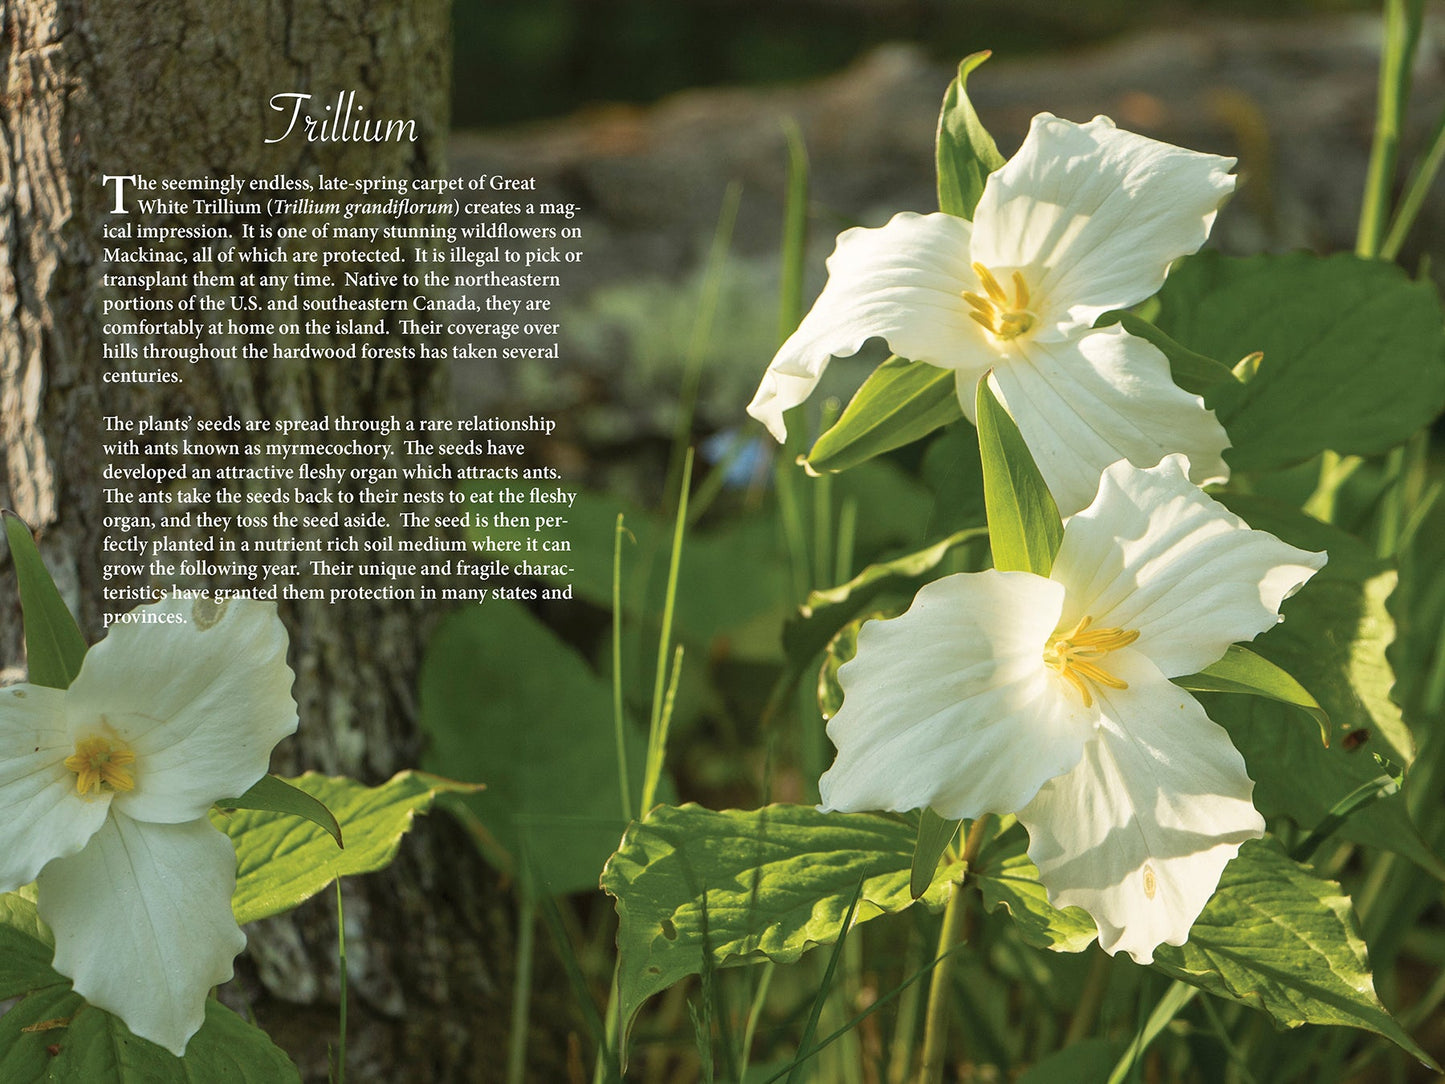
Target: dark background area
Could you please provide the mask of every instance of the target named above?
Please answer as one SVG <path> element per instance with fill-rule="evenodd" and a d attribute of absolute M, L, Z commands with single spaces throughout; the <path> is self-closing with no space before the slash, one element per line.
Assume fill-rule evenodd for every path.
<path fill-rule="evenodd" d="M 1375 10 L 1379 5 L 1365 0 L 1197 0 L 1189 4 L 1172 0 L 1018 0 L 1006 4 L 959 0 L 475 0 L 453 6 L 455 73 L 452 123 L 459 128 L 485 127 L 565 114 L 593 102 L 647 103 L 691 86 L 784 84 L 817 78 L 841 69 L 883 42 L 913 42 L 937 61 L 950 62 L 981 47 L 1016 56 L 1105 42 L 1120 34 L 1155 27 L 1173 27 L 1222 15 L 1232 18 Z"/>

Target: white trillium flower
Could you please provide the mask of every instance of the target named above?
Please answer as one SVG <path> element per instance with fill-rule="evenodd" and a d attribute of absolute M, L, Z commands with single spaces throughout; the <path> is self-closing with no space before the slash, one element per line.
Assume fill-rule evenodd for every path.
<path fill-rule="evenodd" d="M 203 1020 L 209 989 L 232 978 L 233 960 L 247 942 L 231 911 L 237 862 L 232 844 L 206 817 L 213 801 L 242 794 L 266 773 L 272 748 L 298 727 L 285 629 L 271 604 L 238 598 L 225 603 L 172 597 L 135 611 L 139 621 L 117 624 L 87 653 L 80 672 L 67 691 L 26 684 L 0 689 L 0 892 L 37 881 L 39 913 L 55 936 L 54 966 L 87 1001 L 121 1018 L 133 1032 L 180 1055 Z"/>
<path fill-rule="evenodd" d="M 1029 853 L 1055 906 L 1079 905 L 1095 919 L 1102 948 L 1148 963 L 1159 943 L 1182 944 L 1241 842 L 1262 835 L 1265 823 L 1252 805 L 1253 782 L 1228 736 L 1172 678 L 1198 672 L 1222 657 L 1231 643 L 1251 639 L 1278 622 L 1280 603 L 1325 564 L 1325 554 L 1302 551 L 1247 525 L 1190 483 L 1185 458 L 1173 454 L 1149 470 L 1120 461 L 1104 471 L 1095 503 L 1068 522 L 1050 577 L 992 570 L 944 577 L 922 588 L 905 615 L 863 625 L 854 658 L 839 669 L 844 701 L 826 728 L 839 754 L 819 783 L 824 809 L 844 811 L 932 809 L 946 819 L 1015 813 L 1030 833 Z"/>
<path fill-rule="evenodd" d="M 808 398 L 831 358 L 854 355 L 870 338 L 882 337 L 897 356 L 955 371 L 962 412 L 973 421 L 976 382 L 992 369 L 991 386 L 1017 424 L 1064 516 L 1090 503 L 1104 467 L 1122 458 L 1147 468 L 1171 451 L 1186 453 L 1197 485 L 1228 479 L 1222 456 L 1229 439 L 1201 399 L 1174 386 L 1167 360 L 1153 345 L 1114 326 L 1092 331 L 1093 322 L 1106 311 L 1132 306 L 1159 291 L 1172 261 L 1197 250 L 1209 235 L 1219 205 L 1234 188 L 1233 159 L 1192 152 L 1118 129 L 1104 116 L 1082 125 L 1040 113 L 1016 156 L 988 177 L 972 223 L 954 215 L 901 213 L 878 229 L 854 228 L 842 233 L 827 264 L 830 279 L 809 313 L 775 356 L 748 410 L 781 442 L 786 436 L 783 413 Z"/>

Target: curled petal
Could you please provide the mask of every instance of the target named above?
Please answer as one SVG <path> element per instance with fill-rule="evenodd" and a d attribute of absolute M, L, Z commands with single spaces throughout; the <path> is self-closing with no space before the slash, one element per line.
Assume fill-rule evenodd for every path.
<path fill-rule="evenodd" d="M 1067 587 L 1064 623 L 1089 614 L 1097 625 L 1138 629 L 1137 650 L 1147 655 L 1167 678 L 1194 673 L 1220 659 L 1230 644 L 1251 639 L 1279 622 L 1279 605 L 1325 564 L 1325 554 L 1302 551 L 1248 525 L 1190 483 L 1185 458 L 1173 454 L 1149 470 L 1136 470 L 1121 462 L 1104 471 L 1095 503 L 1069 521 L 1050 576 Z"/>
<path fill-rule="evenodd" d="M 1103 469 L 1122 459 L 1141 467 L 1152 467 L 1168 452 L 1182 451 L 1189 457 L 1191 481 L 1199 485 L 1226 480 L 1229 473 L 1221 454 L 1230 444 L 1224 430 L 1199 398 L 1174 385 L 1165 356 L 1152 345 L 1117 326 L 1086 333 L 1062 342 L 1028 341 L 1019 359 L 999 365 L 993 372 L 992 385 L 1016 422 L 1063 516 L 1070 516 L 1093 501 Z M 959 380 L 959 394 L 971 418 L 974 389 Z"/>
<path fill-rule="evenodd" d="M 91 1003 L 119 1017 L 136 1035 L 157 1043 L 179 1056 L 203 1022 L 205 1001 L 210 988 L 231 979 L 234 959 L 247 942 L 235 921 L 230 903 L 235 884 L 236 857 L 230 841 L 204 818 L 181 824 L 147 824 L 114 814 L 80 853 L 49 864 L 38 880 L 38 912 L 55 934 L 55 969 L 73 980 L 75 990 Z"/>
<path fill-rule="evenodd" d="M 1233 159 L 1193 152 L 1122 130 L 1103 116 L 1081 125 L 1046 114 L 1037 115 L 1019 152 L 987 180 L 975 217 L 974 258 L 996 271 L 1019 269 L 1035 288 L 1046 338 L 1089 327 L 1104 311 L 1131 306 L 1158 291 L 1173 260 L 1197 250 L 1207 238 L 1218 209 L 1234 187 Z"/>
<path fill-rule="evenodd" d="M 65 767 L 64 760 L 74 752 L 64 714 L 65 692 L 40 686 L 18 685 L 0 690 L 0 892 L 11 891 L 34 880 L 48 861 L 78 852 L 104 822 L 110 802 L 110 792 L 83 797 L 77 790 L 77 775 Z"/>
<path fill-rule="evenodd" d="M 867 622 L 860 631 L 856 656 L 839 670 L 844 703 L 828 724 L 828 734 L 838 750 L 837 760 L 819 781 L 823 808 L 846 811 L 879 810 L 905 811 L 928 807 L 948 818 L 972 818 L 985 811 L 1012 812 L 1031 798 L 1045 781 L 1076 763 L 1094 720 L 1042 663 L 1043 646 L 1058 622 L 1063 590 L 1052 582 L 1028 573 L 987 571 L 946 577 L 922 588 L 908 612 L 892 620 Z"/>
<path fill-rule="evenodd" d="M 222 602 L 172 597 L 133 612 L 177 619 L 174 623 L 127 623 L 113 626 L 105 639 L 91 649 L 66 698 L 71 732 L 79 740 L 98 728 L 115 734 L 136 755 L 134 790 L 114 795 L 115 810 L 138 820 L 174 823 L 200 818 L 216 799 L 240 795 L 265 774 L 273 746 L 297 728 L 297 710 L 290 691 L 294 676 L 286 663 L 287 635 L 273 604 L 240 598 Z"/>
<path fill-rule="evenodd" d="M 852 356 L 871 338 L 881 337 L 898 356 L 947 368 L 970 368 L 975 382 L 988 365 L 981 328 L 971 319 L 961 293 L 975 288 L 976 276 L 970 266 L 970 222 L 943 213 L 925 215 L 899 213 L 880 229 L 856 228 L 842 232 L 827 263 L 829 279 L 812 309 L 776 354 L 748 410 L 780 443 L 787 437 L 782 413 L 808 398 L 831 358 Z"/>
<path fill-rule="evenodd" d="M 1224 729 L 1210 721 L 1196 700 L 1169 682 L 1142 656 L 1124 649 L 1112 671 L 1129 684 L 1126 690 L 1101 689 L 1102 724 L 1074 769 L 1046 783 L 1035 798 L 1017 813 L 1030 835 L 1029 853 L 1055 907 L 1080 906 L 1096 920 L 1101 946 L 1109 952 L 1127 951 L 1137 962 L 1148 964 L 1158 944 L 1180 945 L 1217 886 L 1223 868 L 1245 840 L 1262 836 L 1265 823 L 1251 803 L 1253 784 Z"/>

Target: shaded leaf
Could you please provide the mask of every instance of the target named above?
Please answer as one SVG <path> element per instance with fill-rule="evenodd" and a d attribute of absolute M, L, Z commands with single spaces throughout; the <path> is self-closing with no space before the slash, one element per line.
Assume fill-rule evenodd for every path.
<path fill-rule="evenodd" d="M 1206 398 L 1234 443 L 1225 458 L 1237 470 L 1267 470 L 1299 462 L 1327 449 L 1344 454 L 1370 455 L 1394 446 L 1436 417 L 1445 401 L 1445 341 L 1438 298 L 1430 281 L 1412 280 L 1394 264 L 1342 254 L 1322 258 L 1306 253 L 1233 259 L 1207 251 L 1182 263 L 1164 283 L 1157 323 L 1166 333 L 1195 351 L 1231 364 L 1256 350 L 1264 355 L 1250 380 L 1219 382 Z"/>
<path fill-rule="evenodd" d="M 1386 1037 L 1428 1065 L 1435 1065 L 1385 1010 L 1375 993 L 1366 953 L 1349 900 L 1334 881 L 1323 880 L 1288 858 L 1273 839 L 1247 841 L 1224 871 L 1217 892 L 1194 925 L 1185 946 L 1159 946 L 1153 968 L 1215 994 L 1264 1010 L 1277 1024 L 1292 1027 L 1307 1023 L 1360 1027 Z"/>
<path fill-rule="evenodd" d="M 713 811 L 691 804 L 677 808 L 662 806 L 631 826 L 603 872 L 601 887 L 616 899 L 619 918 L 619 993 L 624 1036 L 642 1002 L 686 976 L 701 973 L 704 953 L 719 968 L 765 957 L 781 963 L 793 962 L 813 946 L 833 943 L 861 880 L 862 886 L 855 923 L 912 906 L 909 884 L 916 832 L 909 820 L 879 815 L 823 813 L 811 807 L 776 805 L 753 811 Z M 947 878 L 939 878 L 922 901 L 935 910 L 945 904 L 950 887 Z"/>
<path fill-rule="evenodd" d="M 1266 698 L 1199 694 L 1211 718 L 1226 727 L 1256 783 L 1253 802 L 1265 816 L 1286 816 L 1307 829 L 1321 823 L 1341 800 L 1380 774 L 1372 752 L 1403 768 L 1414 759 L 1413 738 L 1390 694 L 1395 676 L 1385 653 L 1395 636 L 1395 626 L 1385 604 L 1397 581 L 1395 571 L 1356 539 L 1289 506 L 1265 498 L 1224 495 L 1223 501 L 1256 529 L 1265 530 L 1302 549 L 1328 551 L 1329 561 L 1297 595 L 1283 603 L 1283 622 L 1251 644 L 1251 650 L 1293 675 L 1316 699 L 1330 720 L 1330 748 L 1322 748 L 1316 727 L 1292 707 Z M 1423 839 L 1408 810 L 1403 793 L 1360 808 L 1340 829 L 1345 838 L 1400 853 L 1437 877 L 1445 877 L 1445 867 Z"/>
<path fill-rule="evenodd" d="M 537 880 L 541 891 L 564 893 L 592 888 L 607 856 L 615 849 L 624 827 L 610 686 L 573 649 L 519 603 L 491 600 L 449 616 L 438 628 L 427 647 L 421 675 L 421 723 L 430 740 L 423 766 L 485 783 L 487 789 L 467 796 L 465 803 L 509 856 L 514 873 Z M 624 731 L 630 779 L 642 779 L 646 744 L 640 729 L 629 724 Z"/>

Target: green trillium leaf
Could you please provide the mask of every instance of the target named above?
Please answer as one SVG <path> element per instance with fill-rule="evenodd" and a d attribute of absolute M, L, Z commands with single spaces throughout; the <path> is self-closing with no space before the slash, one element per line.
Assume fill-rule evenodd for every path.
<path fill-rule="evenodd" d="M 962 417 L 954 372 L 923 363 L 911 362 L 894 356 L 877 368 L 857 391 L 840 417 L 815 443 L 805 462 L 808 468 L 817 473 L 842 471 L 918 439 Z"/>
<path fill-rule="evenodd" d="M 30 530 L 18 516 L 6 511 L 4 515 L 6 535 L 17 576 L 23 618 L 29 681 L 33 684 L 66 690 L 78 673 L 88 648 L 73 617 L 62 599 L 42 559 Z"/>
<path fill-rule="evenodd" d="M 915 899 L 921 898 L 932 885 L 946 851 L 957 834 L 962 821 L 942 818 L 930 809 L 923 809 L 920 814 L 918 830 L 910 876 L 910 894 Z"/>
<path fill-rule="evenodd" d="M 339 877 L 374 872 L 390 864 L 400 844 L 401 836 L 410 829 L 417 814 L 427 812 L 440 794 L 474 792 L 476 786 L 408 770 L 398 774 L 380 787 L 367 787 L 351 779 L 308 773 L 287 782 L 329 808 L 344 829 L 347 847 L 340 851 L 329 829 L 286 812 L 243 808 L 227 813 L 212 809 L 211 821 L 231 838 L 237 853 L 237 883 L 232 905 L 237 921 L 243 924 L 286 912 L 324 889 Z"/>
<path fill-rule="evenodd" d="M 1294 677 L 1272 662 L 1240 645 L 1232 645 L 1222 659 L 1196 674 L 1174 679 L 1176 684 L 1191 691 L 1231 693 L 1246 693 L 1264 696 L 1281 703 L 1294 705 L 1309 715 L 1319 726 L 1323 746 L 1329 746 L 1331 727 L 1329 717 L 1316 700 Z"/>
<path fill-rule="evenodd" d="M 1235 372 L 1221 362 L 1191 350 L 1171 338 L 1150 322 L 1132 313 L 1116 310 L 1102 315 L 1095 323 L 1095 327 L 1106 327 L 1117 323 L 1132 335 L 1146 340 L 1162 352 L 1169 362 L 1174 383 L 1191 394 L 1202 395 L 1218 384 L 1238 381 Z"/>
<path fill-rule="evenodd" d="M 984 188 L 988 174 L 1001 167 L 1005 162 L 994 141 L 981 122 L 966 92 L 967 77 L 992 55 L 988 50 L 971 54 L 960 62 L 956 78 L 950 84 L 945 94 L 939 119 L 936 140 L 937 186 L 940 211 L 971 220 Z"/>
<path fill-rule="evenodd" d="M 977 421 L 989 534 L 995 568 L 1005 571 L 1027 571 L 1047 577 L 1063 537 L 1062 523 L 1054 500 L 1014 422 L 992 392 L 986 375 L 977 386 Z"/>
<path fill-rule="evenodd" d="M 344 847 L 342 831 L 335 817 L 324 804 L 311 795 L 276 776 L 267 774 L 238 798 L 220 800 L 213 804 L 220 810 L 227 811 L 242 809 L 275 812 L 303 818 L 321 827 L 334 838 L 338 847 Z"/>
<path fill-rule="evenodd" d="M 1169 277 L 1159 296 L 1158 326 L 1173 339 L 1199 353 L 1232 364 L 1250 354 L 1263 353 L 1249 380 L 1220 381 L 1205 397 L 1233 441 L 1225 459 L 1237 470 L 1268 470 L 1303 461 L 1327 449 L 1344 454 L 1370 455 L 1393 447 L 1436 417 L 1445 403 L 1445 341 L 1438 298 L 1429 280 L 1412 280 L 1395 264 L 1343 254 L 1321 257 L 1306 253 L 1233 259 L 1207 251 L 1184 262 Z"/>
<path fill-rule="evenodd" d="M 33 901 L 23 893 L 0 894 L 0 997 L 21 999 L 0 1017 L 0 1079 L 9 1084 L 48 1084 L 53 1081 L 82 1081 L 86 1084 L 194 1084 L 199 1081 L 225 1081 L 237 1084 L 291 1084 L 300 1080 L 299 1072 L 266 1034 L 214 1000 L 206 1000 L 204 1025 L 191 1039 L 182 1060 L 154 1043 L 135 1037 L 120 1019 L 89 1004 L 71 989 L 70 981 L 51 968 L 53 944 L 49 931 L 38 918 Z"/>

